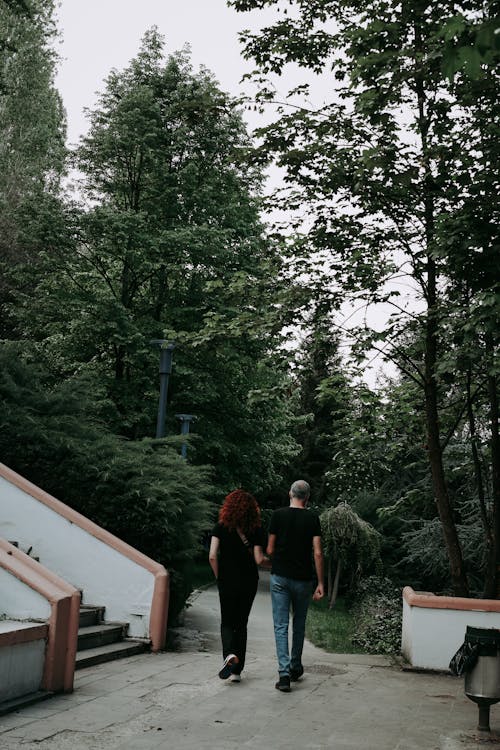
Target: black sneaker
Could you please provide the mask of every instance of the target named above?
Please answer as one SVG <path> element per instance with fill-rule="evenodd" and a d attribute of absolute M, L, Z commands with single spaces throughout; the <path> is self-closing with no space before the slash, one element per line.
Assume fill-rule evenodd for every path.
<path fill-rule="evenodd" d="M 300 666 L 300 668 L 296 670 L 292 669 L 290 671 L 290 679 L 293 683 L 294 682 L 298 681 L 303 675 L 304 674 L 304 670 L 303 666 Z"/>
<path fill-rule="evenodd" d="M 230 654 L 225 658 L 222 669 L 218 673 L 220 679 L 225 680 L 229 678 L 232 672 L 232 666 L 238 663 L 239 661 L 238 657 L 234 654 Z"/>
<path fill-rule="evenodd" d="M 276 682 L 275 687 L 277 689 L 281 691 L 282 692 L 291 692 L 290 681 L 290 677 L 287 675 L 283 675 L 285 676 L 280 676 L 278 682 Z"/>

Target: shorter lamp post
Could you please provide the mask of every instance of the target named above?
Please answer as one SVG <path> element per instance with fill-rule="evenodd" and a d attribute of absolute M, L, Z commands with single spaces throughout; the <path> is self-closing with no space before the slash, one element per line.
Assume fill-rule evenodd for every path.
<path fill-rule="evenodd" d="M 181 424 L 181 435 L 188 435 L 190 428 L 190 423 L 196 418 L 190 414 L 175 414 L 176 418 L 180 420 Z M 186 442 L 183 442 L 181 448 L 181 454 L 183 458 L 187 458 L 187 446 Z"/>
<path fill-rule="evenodd" d="M 156 345 L 160 347 L 160 361 L 159 365 L 160 383 L 160 390 L 158 412 L 157 419 L 156 438 L 163 438 L 166 433 L 165 425 L 167 404 L 168 382 L 172 367 L 173 350 L 176 343 L 161 339 L 155 339 L 150 341 L 151 345 Z"/>

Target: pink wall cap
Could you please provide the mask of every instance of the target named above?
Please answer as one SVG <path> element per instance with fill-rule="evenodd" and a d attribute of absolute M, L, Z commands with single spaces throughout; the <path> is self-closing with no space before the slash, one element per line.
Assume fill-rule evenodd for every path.
<path fill-rule="evenodd" d="M 17 645 L 47 638 L 49 627 L 45 624 L 37 624 L 30 627 L 16 628 L 13 622 L 13 628 L 9 630 L 0 633 L 0 647 L 4 647 Z"/>
<path fill-rule="evenodd" d="M 465 611 L 481 611 L 500 612 L 500 600 L 482 599 L 448 596 L 442 596 L 427 592 L 415 592 L 409 585 L 403 588 L 403 597 L 408 605 L 422 608 L 447 609 Z"/>

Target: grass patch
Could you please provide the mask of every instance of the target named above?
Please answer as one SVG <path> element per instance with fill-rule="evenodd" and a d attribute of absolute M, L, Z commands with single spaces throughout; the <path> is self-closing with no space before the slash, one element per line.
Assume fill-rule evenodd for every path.
<path fill-rule="evenodd" d="M 308 613 L 306 624 L 306 636 L 314 645 L 332 653 L 366 653 L 361 647 L 353 645 L 351 640 L 356 628 L 356 622 L 354 616 L 350 613 L 342 599 L 338 599 L 333 610 L 328 610 L 328 603 L 326 598 L 317 602 L 311 602 Z"/>

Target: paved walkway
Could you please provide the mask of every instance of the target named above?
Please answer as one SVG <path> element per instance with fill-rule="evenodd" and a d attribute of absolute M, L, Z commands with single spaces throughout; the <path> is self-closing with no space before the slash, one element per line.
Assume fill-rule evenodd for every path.
<path fill-rule="evenodd" d="M 500 747 L 500 705 L 491 707 L 492 738 L 476 732 L 477 707 L 463 695 L 463 681 L 451 676 L 403 672 L 383 657 L 328 654 L 306 642 L 304 653 L 305 675 L 289 695 L 275 691 L 276 668 L 267 577 L 264 573 L 249 624 L 248 661 L 241 684 L 226 683 L 217 677 L 220 662 L 218 598 L 214 588 L 201 592 L 187 612 L 177 652 L 141 655 L 78 671 L 73 695 L 59 696 L 0 718 L 0 749 L 7 750 L 150 750 L 161 748 L 176 750 L 259 748 L 270 750 L 475 750 Z"/>

